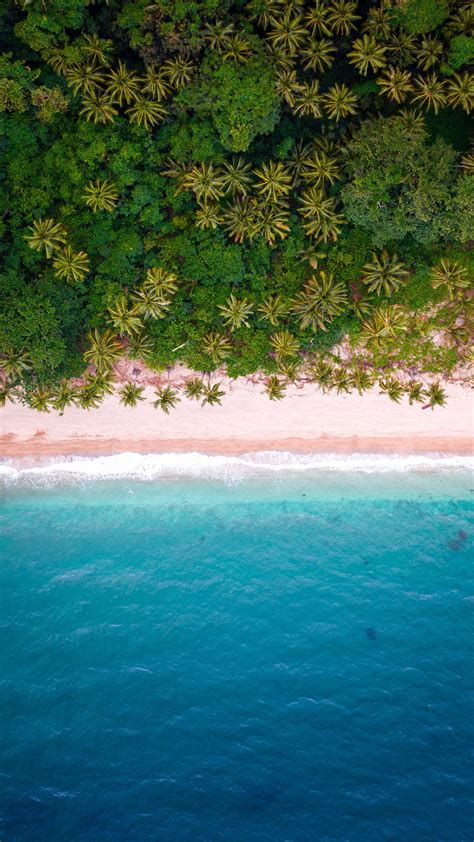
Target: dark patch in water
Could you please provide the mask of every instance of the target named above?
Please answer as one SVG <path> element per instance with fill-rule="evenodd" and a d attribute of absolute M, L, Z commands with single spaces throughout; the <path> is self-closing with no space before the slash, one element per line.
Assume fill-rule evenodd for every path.
<path fill-rule="evenodd" d="M 468 536 L 464 529 L 462 529 L 457 532 L 457 537 L 453 539 L 448 542 L 448 547 L 454 551 L 458 551 L 462 547 L 463 543 L 467 540 Z"/>
<path fill-rule="evenodd" d="M 366 635 L 369 640 L 375 640 L 376 638 L 376 631 L 374 628 L 370 627 L 366 629 Z"/>

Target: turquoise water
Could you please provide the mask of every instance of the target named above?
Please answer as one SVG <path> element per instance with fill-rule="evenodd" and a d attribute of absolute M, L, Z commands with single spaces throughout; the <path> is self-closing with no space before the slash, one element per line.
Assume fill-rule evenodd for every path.
<path fill-rule="evenodd" d="M 2 646 L 1 665 L 3 737 L 0 838 L 6 842 L 108 840 L 182 842 L 328 840 L 472 842 L 473 834 L 473 643 L 472 514 L 468 474 L 354 475 L 249 476 L 234 485 L 218 480 L 110 481 L 44 488 L 6 487 L 2 499 Z"/>

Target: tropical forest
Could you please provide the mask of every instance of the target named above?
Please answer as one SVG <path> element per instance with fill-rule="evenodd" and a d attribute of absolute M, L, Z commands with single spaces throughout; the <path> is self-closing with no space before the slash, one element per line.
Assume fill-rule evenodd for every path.
<path fill-rule="evenodd" d="M 182 365 L 189 374 L 181 390 L 164 379 L 157 385 L 155 407 L 168 413 L 184 396 L 209 405 L 224 400 L 223 378 L 250 377 L 275 401 L 283 397 L 288 384 L 313 383 L 315 389 L 345 393 L 376 388 L 390 400 L 434 408 L 446 403 L 445 385 L 454 378 L 467 383 L 471 353 L 474 216 L 474 154 L 470 135 L 474 93 L 474 5 L 454 0 L 46 0 L 4 0 L 0 8 L 0 299 L 0 402 L 19 401 L 41 412 L 62 411 L 70 404 L 92 411 L 112 391 L 129 407 L 143 399 L 143 385 L 116 381 L 116 367 L 125 359 L 159 375 Z"/>

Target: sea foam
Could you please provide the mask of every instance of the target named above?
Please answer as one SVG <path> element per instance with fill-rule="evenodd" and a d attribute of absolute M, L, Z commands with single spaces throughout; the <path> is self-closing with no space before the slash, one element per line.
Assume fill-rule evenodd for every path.
<path fill-rule="evenodd" d="M 448 456 L 441 454 L 409 455 L 343 454 L 299 454 L 281 451 L 262 451 L 238 456 L 210 455 L 198 452 L 147 454 L 128 452 L 113 455 L 90 457 L 69 456 L 36 460 L 28 459 L 5 459 L 0 464 L 0 484 L 7 486 L 47 486 L 61 484 L 83 484 L 90 481 L 128 479 L 147 482 L 161 479 L 190 478 L 217 480 L 233 484 L 254 475 L 293 473 L 347 472 L 364 474 L 448 471 L 473 471 L 474 459 L 468 456 Z"/>

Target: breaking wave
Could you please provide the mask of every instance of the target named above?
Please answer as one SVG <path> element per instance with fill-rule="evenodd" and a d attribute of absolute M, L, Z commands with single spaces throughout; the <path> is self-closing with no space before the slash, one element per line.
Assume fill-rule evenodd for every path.
<path fill-rule="evenodd" d="M 277 451 L 263 451 L 236 456 L 212 455 L 197 452 L 179 453 L 142 454 L 129 452 L 112 455 L 92 457 L 58 457 L 38 460 L 26 459 L 5 459 L 0 464 L 0 484 L 7 486 L 48 486 L 60 484 L 84 484 L 90 481 L 129 479 L 146 482 L 160 479 L 189 478 L 219 480 L 229 483 L 239 482 L 253 475 L 293 473 L 346 472 L 367 474 L 446 471 L 472 471 L 474 467 L 474 457 L 437 454 L 410 455 L 338 454 L 301 454 Z"/>

